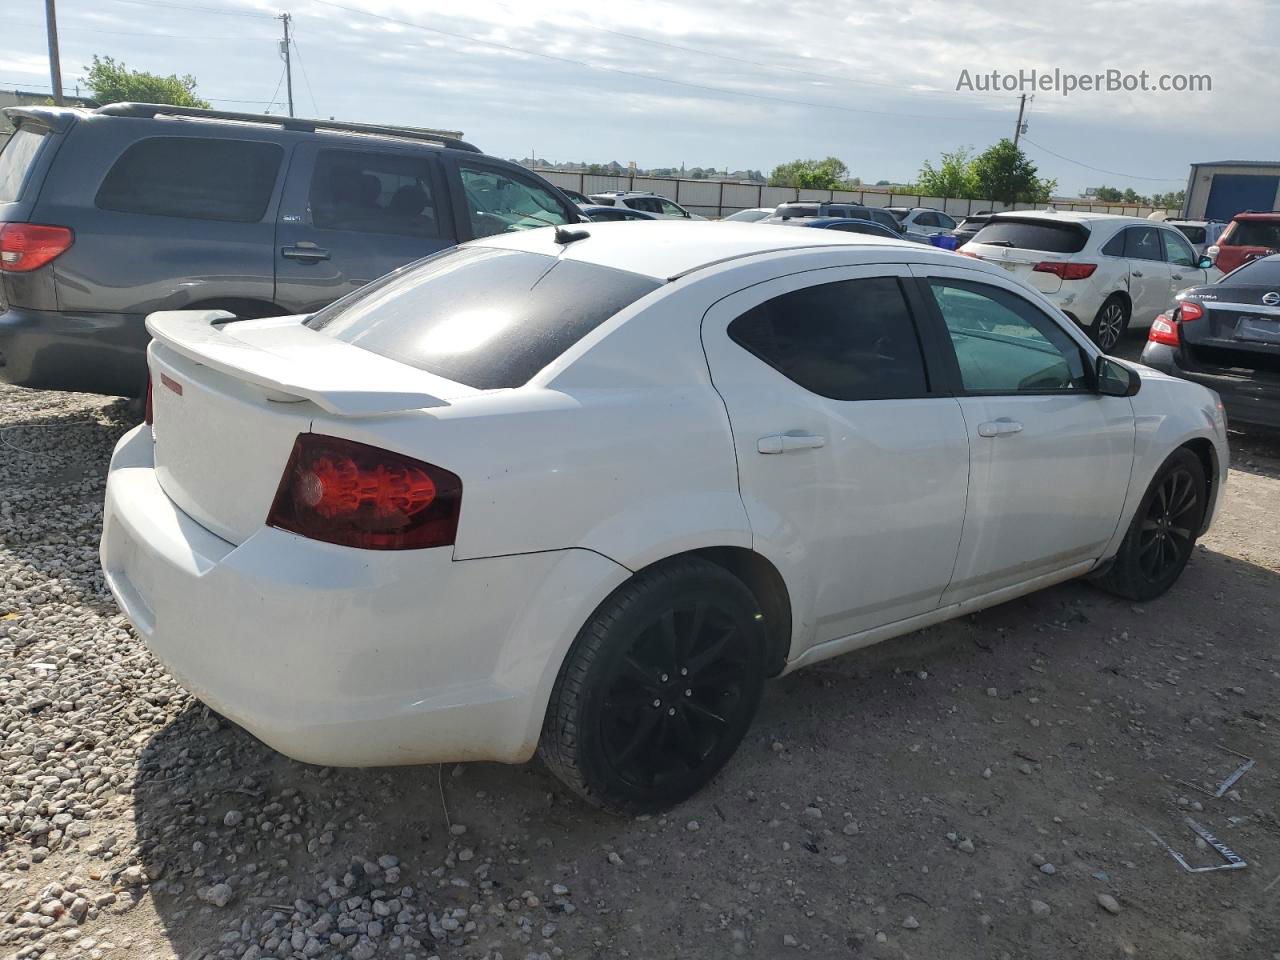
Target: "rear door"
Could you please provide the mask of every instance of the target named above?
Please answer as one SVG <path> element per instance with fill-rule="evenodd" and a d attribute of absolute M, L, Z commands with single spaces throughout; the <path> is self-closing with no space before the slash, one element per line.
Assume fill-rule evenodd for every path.
<path fill-rule="evenodd" d="M 1100 396 L 1091 387 L 1092 352 L 1075 333 L 1023 295 L 1017 284 L 970 270 L 930 266 L 911 268 L 921 278 L 953 368 L 952 377 L 968 435 L 971 465 L 963 533 L 952 580 L 941 602 L 947 605 L 1007 587 L 1098 557 L 1116 529 L 1129 481 L 1136 430 L 1129 399 Z"/>
<path fill-rule="evenodd" d="M 453 245 L 457 241 L 453 216 L 437 152 L 429 148 L 353 145 L 310 141 L 296 148 L 277 225 L 274 255 L 276 299 L 289 313 L 309 313 L 398 267 Z"/>
<path fill-rule="evenodd" d="M 1127 227 L 1117 238 L 1123 243 L 1122 257 L 1128 261 L 1130 299 L 1132 303 L 1130 325 L 1138 328 L 1150 326 L 1155 317 L 1163 311 L 1171 299 L 1172 270 L 1166 261 L 1159 228 L 1147 226 Z M 1113 250 L 1114 239 L 1107 247 Z"/>
<path fill-rule="evenodd" d="M 740 490 L 758 548 L 775 561 L 791 589 L 798 634 L 817 644 L 935 609 L 951 574 L 962 525 L 969 457 L 958 401 L 934 388 L 907 293 L 908 271 L 899 264 L 811 270 L 762 283 L 717 302 L 703 318 L 702 335 L 713 383 L 725 401 L 737 452 Z"/>

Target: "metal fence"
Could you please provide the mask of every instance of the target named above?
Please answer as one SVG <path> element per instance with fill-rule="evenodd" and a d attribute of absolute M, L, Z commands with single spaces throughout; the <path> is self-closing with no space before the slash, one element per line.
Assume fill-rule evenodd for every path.
<path fill-rule="evenodd" d="M 673 200 L 693 212 L 707 217 L 723 217 L 743 209 L 776 206 L 780 203 L 799 200 L 806 201 L 855 203 L 873 207 L 918 206 L 940 209 L 957 218 L 981 211 L 1040 209 L 1046 204 L 1022 203 L 1008 204 L 993 200 L 932 197 L 867 188 L 854 190 L 812 190 L 720 181 L 636 176 L 603 176 L 538 168 L 538 173 L 558 186 L 571 188 L 587 195 L 616 190 L 636 190 L 648 192 Z M 1144 217 L 1158 209 L 1173 217 L 1180 215 L 1178 210 L 1142 206 L 1054 200 L 1055 209 L 1110 213 Z"/>

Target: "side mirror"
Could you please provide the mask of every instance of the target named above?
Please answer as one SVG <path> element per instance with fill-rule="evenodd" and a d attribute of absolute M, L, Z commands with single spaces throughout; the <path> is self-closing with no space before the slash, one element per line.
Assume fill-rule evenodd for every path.
<path fill-rule="evenodd" d="M 1105 396 L 1130 397 L 1138 393 L 1141 386 L 1141 376 L 1129 367 L 1107 356 L 1098 356 L 1095 368 L 1095 387 L 1098 393 Z"/>
<path fill-rule="evenodd" d="M 1214 263 L 1213 259 L 1208 256 L 1201 256 L 1198 262 L 1198 268 L 1203 269 L 1209 269 L 1213 267 Z"/>

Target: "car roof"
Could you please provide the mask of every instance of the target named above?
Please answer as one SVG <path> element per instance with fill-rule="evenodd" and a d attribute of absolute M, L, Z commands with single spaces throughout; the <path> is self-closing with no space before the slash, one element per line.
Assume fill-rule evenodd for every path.
<path fill-rule="evenodd" d="M 595 223 L 572 227 L 574 233 L 587 233 L 588 237 L 565 244 L 556 243 L 554 230 L 541 228 L 508 233 L 472 241 L 472 245 L 521 250 L 570 259 L 666 280 L 718 263 L 764 253 L 840 245 L 879 245 L 914 254 L 926 248 L 908 241 L 829 230 L 799 230 L 780 224 L 655 219 L 638 224 Z M 954 258 L 951 252 L 938 250 L 939 254 Z"/>
<path fill-rule="evenodd" d="M 1280 219 L 1280 211 L 1247 211 L 1236 214 L 1233 219 L 1240 220 L 1271 220 Z"/>
<path fill-rule="evenodd" d="M 1048 222 L 1065 222 L 1086 225 L 1097 222 L 1124 221 L 1151 226 L 1158 226 L 1159 222 L 1133 216 L 1085 211 L 1029 210 L 1006 210 L 995 214 L 993 218 L 1000 219 L 1041 220 Z"/>

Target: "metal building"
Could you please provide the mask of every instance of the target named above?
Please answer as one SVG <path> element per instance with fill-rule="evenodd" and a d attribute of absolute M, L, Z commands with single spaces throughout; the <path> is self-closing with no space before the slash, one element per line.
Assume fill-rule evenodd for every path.
<path fill-rule="evenodd" d="M 1247 210 L 1262 211 L 1280 210 L 1280 161 L 1229 160 L 1192 164 L 1188 181 L 1182 214 L 1184 219 L 1229 221 L 1236 214 Z"/>

